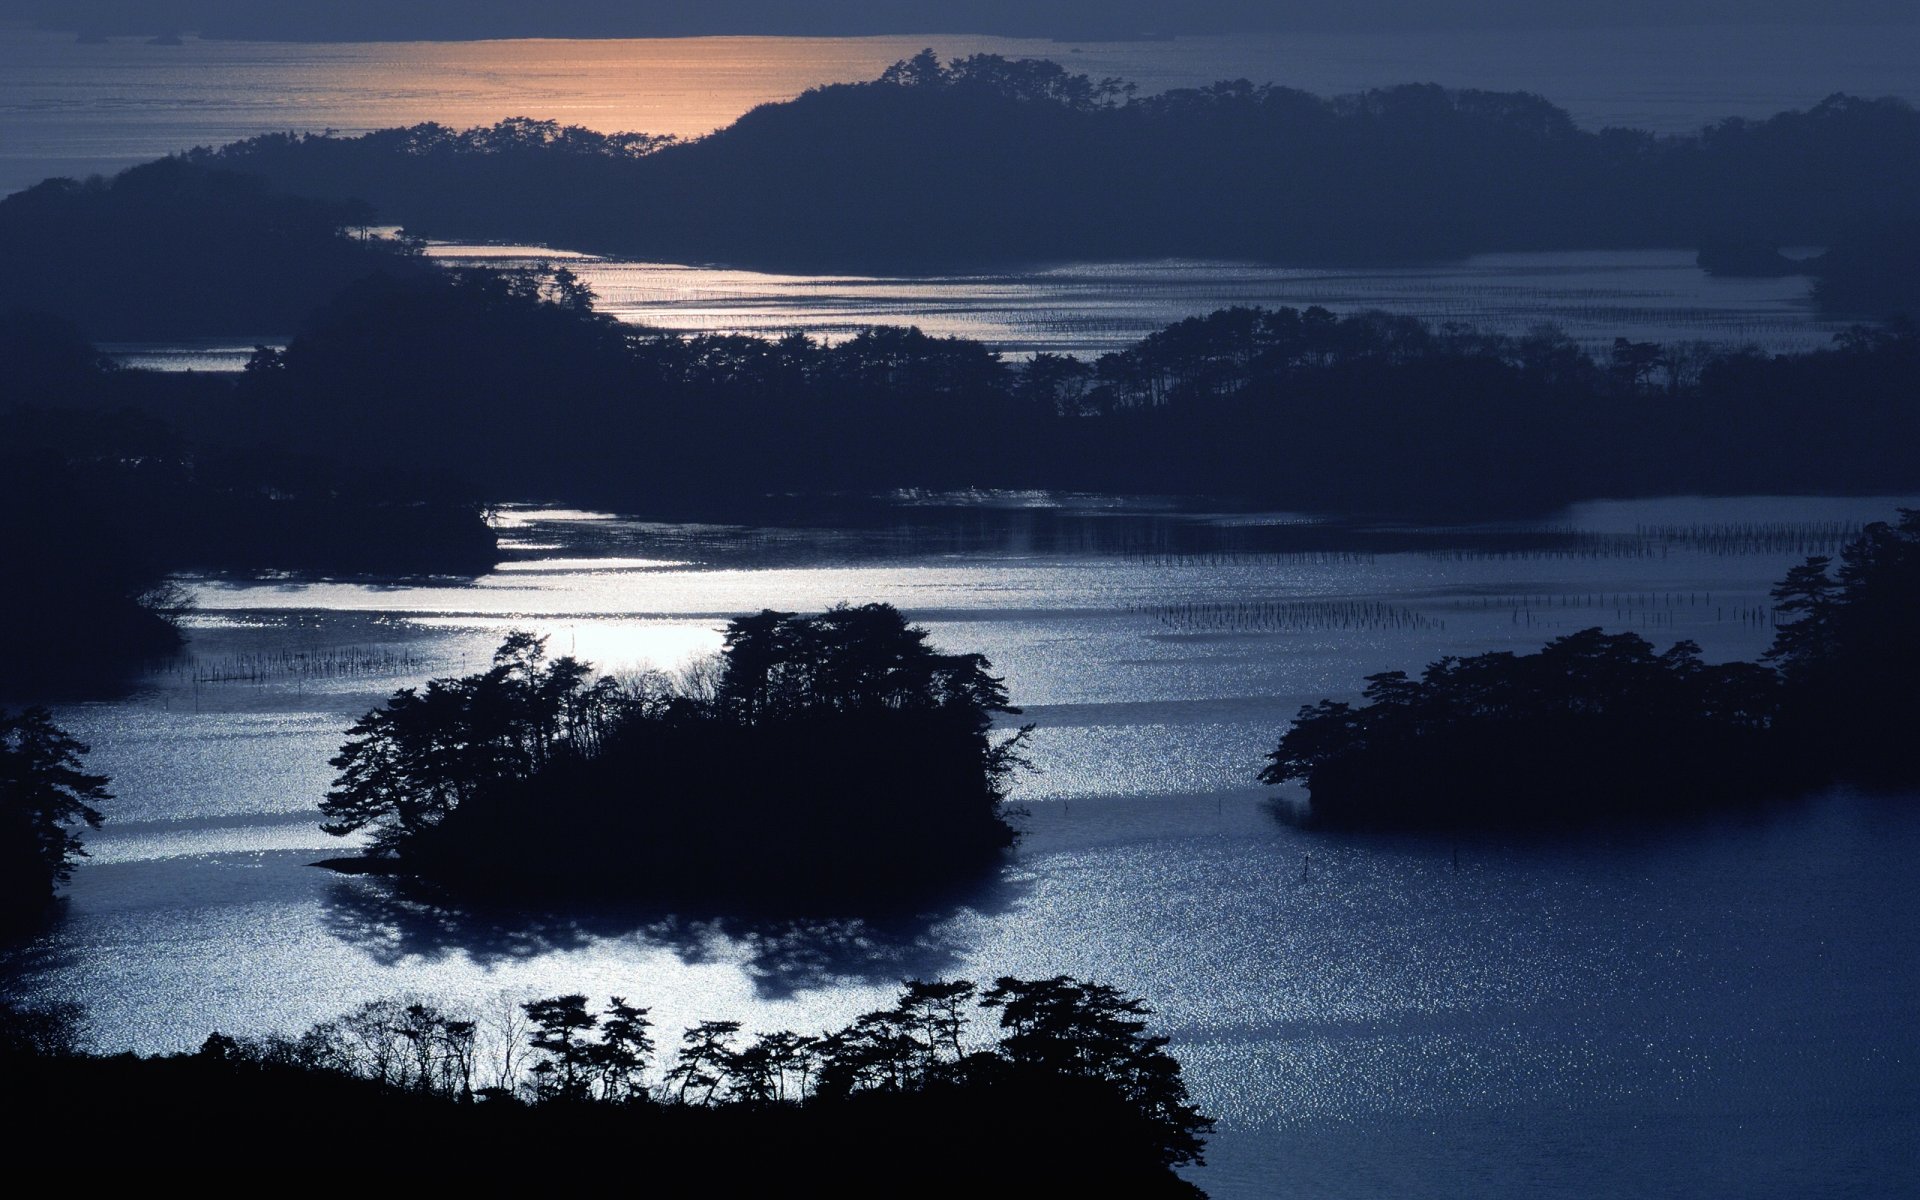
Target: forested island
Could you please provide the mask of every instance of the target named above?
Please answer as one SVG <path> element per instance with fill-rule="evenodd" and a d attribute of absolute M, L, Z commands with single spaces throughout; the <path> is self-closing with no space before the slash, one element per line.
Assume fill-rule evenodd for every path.
<path fill-rule="evenodd" d="M 1819 556 L 1792 570 L 1772 593 L 1784 622 L 1763 663 L 1704 664 L 1695 643 L 1681 641 L 1662 654 L 1640 635 L 1591 629 L 1556 639 L 1535 654 L 1492 653 L 1433 662 L 1417 681 L 1398 671 L 1369 676 L 1362 706 L 1327 699 L 1303 708 L 1259 776 L 1264 784 L 1305 783 L 1313 822 L 1330 827 L 1557 827 L 1660 818 L 1767 800 L 1835 781 L 1881 787 L 1912 785 L 1920 774 L 1905 738 L 1920 716 L 1920 644 L 1911 618 L 1920 602 L 1920 511 L 1903 510 L 1898 524 L 1875 523 L 1845 549 L 1837 566 Z"/>
<path fill-rule="evenodd" d="M 349 1113 L 355 1127 L 381 1135 L 356 1157 L 388 1177 L 518 1178 L 548 1145 L 565 1144 L 571 1178 L 626 1178 L 643 1168 L 651 1186 L 741 1192 L 792 1188 L 815 1180 L 837 1195 L 890 1196 L 937 1169 L 943 1193 L 1203 1196 L 1173 1168 L 1200 1164 L 1211 1121 L 1193 1105 L 1165 1037 L 1147 1033 L 1147 1006 L 1107 985 L 1063 977 L 907 982 L 895 1004 L 815 1036 L 786 1030 L 748 1036 L 737 1021 L 703 1021 L 684 1032 L 671 1058 L 658 1047 L 648 1009 L 615 996 L 599 1011 L 580 993 L 533 999 L 486 1014 L 452 1012 L 418 999 L 374 1001 L 298 1035 L 239 1038 L 214 1032 L 196 1054 L 148 1057 L 85 1054 L 81 1011 L 0 1004 L 0 1065 L 16 1093 L 34 1098 L 12 1123 L 26 1145 L 59 1138 L 75 1125 L 113 1129 L 125 1153 L 168 1155 L 217 1128 L 223 1150 L 204 1170 L 273 1169 L 311 1150 L 315 1130 L 334 1127 Z M 1011 1129 L 1030 1139 L 1014 1163 L 982 1148 L 1005 1143 Z"/>
<path fill-rule="evenodd" d="M 756 498 L 905 489 L 1028 488 L 1199 496 L 1316 512 L 1492 515 L 1542 512 L 1578 499 L 1695 493 L 1887 493 L 1920 486 L 1920 413 L 1909 401 L 1920 381 L 1920 337 L 1911 326 L 1854 329 L 1826 350 L 1794 355 L 1622 340 L 1598 358 L 1550 327 L 1516 338 L 1374 312 L 1341 317 L 1320 308 L 1235 308 L 1184 321 L 1096 361 L 1046 354 L 1011 362 L 977 342 L 879 326 L 832 345 L 812 338 L 669 334 L 623 326 L 594 310 L 591 295 L 575 279 L 471 269 L 411 279 L 380 275 L 350 286 L 316 312 L 285 351 L 262 351 L 242 377 L 171 379 L 168 412 L 211 441 L 291 450 L 421 489 L 438 482 L 471 498 L 541 497 L 622 511 L 739 512 Z"/>
<path fill-rule="evenodd" d="M 519 633 L 505 641 L 487 672 L 400 690 L 353 726 L 334 764 L 340 775 L 321 807 L 329 834 L 369 833 L 368 856 L 324 865 L 425 878 L 467 897 L 601 897 L 757 906 L 891 902 L 980 873 L 1015 837 L 1001 812 L 1009 776 L 1022 765 L 1026 728 L 995 740 L 994 716 L 1019 713 L 980 655 L 939 653 L 891 605 L 867 604 L 807 616 L 769 611 L 729 622 L 719 659 L 685 679 L 620 683 L 569 657 L 547 660 L 542 639 Z"/>
<path fill-rule="evenodd" d="M 1044 262 L 1184 257 L 1345 264 L 1431 260 L 1484 252 L 1568 248 L 1697 246 L 1727 238 L 1823 247 L 1853 224 L 1920 214 L 1920 115 L 1904 102 L 1840 96 L 1762 121 L 1728 119 L 1693 135 L 1661 135 L 1630 129 L 1581 130 L 1566 112 L 1538 96 L 1411 84 L 1334 98 L 1240 80 L 1143 96 L 1123 81 L 1079 75 L 1054 62 L 978 54 L 943 63 L 928 50 L 868 83 L 831 85 L 751 111 L 722 131 L 685 143 L 636 134 L 606 135 L 529 119 L 463 132 L 429 124 L 353 137 L 270 135 L 189 156 L 192 161 L 253 174 L 290 195 L 369 203 L 382 220 L 431 237 L 542 243 L 654 261 L 715 262 L 784 270 L 923 271 Z"/>

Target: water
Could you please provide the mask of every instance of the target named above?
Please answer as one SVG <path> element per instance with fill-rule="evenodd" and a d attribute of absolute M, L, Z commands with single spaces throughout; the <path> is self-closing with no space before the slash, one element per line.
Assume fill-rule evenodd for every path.
<path fill-rule="evenodd" d="M 1608 251 L 1486 254 L 1443 265 L 1387 268 L 1288 268 L 1262 264 L 1179 261 L 1077 264 L 1027 272 L 935 277 L 802 276 L 549 255 L 537 249 L 449 245 L 433 248 L 434 257 L 458 265 L 530 266 L 563 262 L 594 289 L 600 310 L 628 322 L 677 331 L 778 335 L 797 330 L 838 341 L 874 324 L 910 324 L 932 334 L 973 338 L 1013 357 L 1045 352 L 1089 356 L 1120 349 L 1175 321 L 1232 305 L 1323 306 L 1342 314 L 1378 308 L 1434 323 L 1460 322 L 1515 336 L 1543 323 L 1555 323 L 1593 350 L 1609 347 L 1616 336 L 1670 343 L 1758 344 L 1775 353 L 1826 346 L 1844 323 L 1818 318 L 1809 301 L 1806 278 L 1724 279 L 1707 276 L 1686 250 Z"/>
<path fill-rule="evenodd" d="M 1090 974 L 1142 995 L 1157 1009 L 1203 1106 L 1223 1119 L 1202 1183 L 1216 1195 L 1882 1195 L 1914 1179 L 1913 1116 L 1920 1108 L 1920 889 L 1911 872 L 1920 826 L 1910 804 L 1840 794 L 1756 816 L 1583 842 L 1445 841 L 1308 834 L 1282 822 L 1251 776 L 1298 704 L 1352 691 L 1363 675 L 1599 625 L 1700 640 L 1711 659 L 1755 656 L 1769 640 L 1765 588 L 1801 555 L 1909 500 L 1690 500 L 1582 505 L 1547 524 L 1563 550 L 1467 530 L 1394 552 L 1419 530 L 1347 531 L 1320 542 L 1298 516 L 1184 515 L 1138 500 L 941 496 L 819 528 L 667 525 L 578 512 L 511 509 L 503 516 L 513 559 L 472 584 L 193 580 L 202 602 L 185 655 L 120 700 L 61 708 L 118 791 L 59 926 L 0 965 L 28 996 L 87 999 L 105 1048 L 186 1049 L 210 1031 L 292 1030 L 374 997 L 415 991 L 457 1003 L 564 989 L 639 998 L 668 1031 L 702 1016 L 816 1030 L 886 1001 L 902 975 Z M 336 877 L 306 864 L 342 848 L 313 824 L 343 726 L 396 685 L 479 667 L 505 628 L 528 627 L 614 671 L 673 666 L 716 647 L 725 616 L 768 605 L 809 610 L 840 600 L 896 602 L 948 647 L 985 650 L 1036 724 L 1039 773 L 1020 784 L 1027 836 L 1005 873 L 918 913 L 881 921 L 750 923 L 699 912 L 497 913 L 422 909 L 378 879 Z M 1315 603 L 1332 617 L 1261 629 L 1257 614 L 1279 603 Z M 1156 613 L 1211 604 L 1212 626 L 1173 627 Z M 1419 612 L 1420 626 L 1370 619 L 1370 605 Z"/>
<path fill-rule="evenodd" d="M 1706 275 L 1687 250 L 1587 251 L 1479 255 L 1448 265 L 1385 268 L 1291 268 L 1252 263 L 1181 261 L 1086 263 L 1020 272 L 926 277 L 773 274 L 745 270 L 607 259 L 541 247 L 441 243 L 428 252 L 447 265 L 516 268 L 567 265 L 595 291 L 597 308 L 623 322 L 677 332 L 779 336 L 798 330 L 833 343 L 875 325 L 915 325 L 931 335 L 972 338 L 1015 360 L 1043 352 L 1091 357 L 1124 348 L 1176 321 L 1232 305 L 1323 306 L 1341 314 L 1379 308 L 1434 323 L 1459 322 L 1515 336 L 1544 323 L 1556 324 L 1594 353 L 1604 355 L 1617 337 L 1671 344 L 1757 345 L 1774 354 L 1825 347 L 1847 323 L 1823 318 L 1809 302 L 1807 278 L 1725 279 Z M 167 343 L 122 343 L 102 347 L 126 366 L 165 370 L 238 371 L 260 343 L 282 348 L 288 339 L 281 334 Z"/>
<path fill-rule="evenodd" d="M 1054 59 L 1095 77 L 1122 76 L 1150 92 L 1245 76 L 1331 95 L 1408 82 L 1537 92 L 1566 107 L 1581 124 L 1688 131 L 1729 116 L 1761 117 L 1814 103 L 1835 91 L 1920 98 L 1920 23 L 1900 25 L 1232 36 L 1143 43 L 1074 43 L 942 35 L 860 38 L 763 38 L 304 45 L 187 40 L 180 46 L 151 46 L 136 38 L 83 46 L 70 36 L 0 27 L 0 195 L 50 176 L 107 172 L 187 148 L 283 130 L 361 131 L 432 120 L 463 128 L 521 114 L 599 129 L 695 136 L 725 125 L 755 105 L 788 98 L 814 85 L 871 78 L 928 45 L 945 57 L 981 52 Z"/>

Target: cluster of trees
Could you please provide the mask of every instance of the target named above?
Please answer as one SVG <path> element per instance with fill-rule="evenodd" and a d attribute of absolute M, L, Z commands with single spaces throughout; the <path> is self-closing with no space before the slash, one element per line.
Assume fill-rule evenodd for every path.
<path fill-rule="evenodd" d="M 621 328 L 578 299 L 543 298 L 539 281 L 466 271 L 427 285 L 377 279 L 351 288 L 321 310 L 283 354 L 265 357 L 240 387 L 252 420 L 274 422 L 285 442 L 467 474 L 495 495 L 554 496 L 628 510 L 732 503 L 744 496 L 975 486 L 1207 494 L 1320 511 L 1527 512 L 1599 495 L 1900 490 L 1920 483 L 1920 412 L 1909 401 L 1920 376 L 1920 338 L 1910 326 L 1846 335 L 1830 349 L 1796 356 L 1626 341 L 1597 358 L 1552 328 L 1515 338 L 1377 313 L 1337 316 L 1321 308 L 1234 308 L 1182 321 L 1097 361 L 1050 355 L 1010 363 L 976 342 L 880 327 L 830 346 L 807 337 L 682 336 Z M 542 430 L 528 429 L 528 402 L 541 404 Z M 373 445 L 360 436 L 369 427 L 388 434 Z"/>
<path fill-rule="evenodd" d="M 489 670 L 459 679 L 431 679 L 423 689 L 404 687 L 353 725 L 333 766 L 341 773 L 321 806 L 327 832 L 341 836 L 369 829 L 369 848 L 375 855 L 407 856 L 457 809 L 483 791 L 546 770 L 562 757 L 594 757 L 602 748 L 607 734 L 633 705 L 633 694 L 610 677 L 593 678 L 590 667 L 569 656 L 548 662 L 543 638 L 516 631 L 501 644 Z"/>
<path fill-rule="evenodd" d="M 292 195 L 369 201 L 384 220 L 439 237 L 528 241 L 664 261 L 713 261 L 791 269 L 935 269 L 1021 262 L 1175 256 L 1353 263 L 1566 247 L 1694 245 L 1729 237 L 1786 245 L 1825 245 L 1851 223 L 1920 211 L 1920 115 L 1902 101 L 1837 97 L 1762 121 L 1730 119 L 1691 135 L 1663 136 L 1633 129 L 1580 130 L 1565 111 L 1534 95 L 1405 85 L 1331 99 L 1242 80 L 1142 97 L 1122 82 L 1080 76 L 1054 63 L 977 55 L 942 64 L 928 51 L 867 83 L 828 86 L 748 113 L 727 129 L 688 143 L 616 138 L 617 154 L 589 133 L 552 129 L 533 139 L 512 136 L 535 122 L 458 134 L 433 126 L 354 137 L 277 135 L 192 154 L 191 161 L 256 174 Z"/>
<path fill-rule="evenodd" d="M 1833 777 L 1871 785 L 1907 785 L 1920 778 L 1920 763 L 1906 741 L 1920 719 L 1920 634 L 1914 616 L 1920 609 L 1920 510 L 1902 510 L 1896 523 L 1873 522 L 1843 551 L 1838 564 L 1820 555 L 1793 569 L 1773 592 L 1777 610 L 1789 615 L 1767 657 L 1780 673 L 1783 689 L 1783 723 Z"/>
<path fill-rule="evenodd" d="M 1433 662 L 1417 681 L 1398 671 L 1368 677 L 1363 706 L 1328 699 L 1302 708 L 1259 776 L 1267 784 L 1305 783 L 1315 822 L 1339 826 L 1563 825 L 1677 812 L 1788 793 L 1828 780 L 1902 786 L 1920 778 L 1904 740 L 1920 713 L 1913 680 L 1920 677 L 1920 640 L 1912 618 L 1920 599 L 1920 512 L 1903 510 L 1898 524 L 1874 523 L 1844 551 L 1839 568 L 1819 556 L 1792 570 L 1772 594 L 1787 616 L 1764 663 L 1704 664 L 1695 643 L 1681 641 L 1663 654 L 1638 635 L 1591 629 L 1556 639 L 1534 654 L 1492 653 Z"/>
<path fill-rule="evenodd" d="M 831 1165 L 836 1194 L 889 1194 L 939 1162 L 943 1189 L 992 1183 L 1004 1192 L 1011 1172 L 1024 1192 L 1070 1185 L 1132 1195 L 1199 1195 L 1172 1170 L 1200 1163 L 1211 1121 L 1193 1105 L 1166 1037 L 1149 1033 L 1147 1006 L 1107 985 L 1059 976 L 1032 980 L 1003 976 L 984 989 L 970 981 L 909 981 L 895 1003 L 816 1037 L 783 1031 L 748 1037 L 735 1021 L 703 1021 L 684 1032 L 672 1057 L 660 1054 L 648 1010 L 615 996 L 597 1012 L 580 993 L 500 1004 L 491 1014 L 456 1014 L 421 1000 L 377 1000 L 296 1036 L 209 1037 L 197 1054 L 164 1059 L 98 1059 L 81 1056 L 74 1014 L 0 1004 L 0 1058 L 15 1085 L 78 1101 L 61 1119 L 125 1108 L 148 1116 L 127 1126 L 128 1138 L 162 1141 L 188 1120 L 203 1130 L 212 1118 L 232 1144 L 260 1153 L 312 1136 L 306 1118 L 351 1111 L 370 1127 L 402 1129 L 456 1174 L 474 1152 L 493 1170 L 500 1145 L 537 1146 L 558 1135 L 582 1147 L 617 1141 L 624 1160 L 658 1160 L 667 1180 L 725 1178 L 729 1189 L 794 1184 L 794 1154 Z M 1013 1162 L 986 1151 L 1011 1129 L 1045 1132 Z M 578 1166 L 592 1171 L 593 1151 L 583 1148 Z"/>
<path fill-rule="evenodd" d="M 1327 699 L 1303 708 L 1259 776 L 1268 785 L 1301 780 L 1309 787 L 1314 821 L 1330 825 L 1569 824 L 1743 798 L 1785 782 L 1769 736 L 1780 701 L 1771 671 L 1750 663 L 1705 664 L 1696 644 L 1682 641 L 1663 654 L 1635 633 L 1607 634 L 1595 628 L 1556 639 L 1531 656 L 1500 652 L 1433 662 L 1417 681 L 1398 671 L 1369 676 L 1362 706 Z"/>
<path fill-rule="evenodd" d="M 107 777 L 85 771 L 83 760 L 89 748 L 56 724 L 45 708 L 30 708 L 15 713 L 0 709 L 0 930 L 21 927 L 39 917 L 53 900 L 56 886 L 69 880 L 77 859 L 86 855 L 77 827 L 99 828 L 104 816 L 96 806 L 112 799 Z"/>
<path fill-rule="evenodd" d="M 769 611 L 730 622 L 721 656 L 675 684 L 654 677 L 623 685 L 568 657 L 546 662 L 541 638 L 510 636 L 486 673 L 401 690 L 354 725 L 334 765 L 340 774 L 322 806 L 329 834 L 368 833 L 373 866 L 435 879 L 471 894 L 592 894 L 788 903 L 817 899 L 866 900 L 930 887 L 975 869 L 1014 838 L 1000 812 L 1009 775 L 1019 767 L 1026 730 L 994 740 L 995 715 L 1018 713 L 981 655 L 939 653 L 891 605 L 869 604 L 806 616 Z M 560 801 L 585 837 L 564 836 L 551 818 Z"/>

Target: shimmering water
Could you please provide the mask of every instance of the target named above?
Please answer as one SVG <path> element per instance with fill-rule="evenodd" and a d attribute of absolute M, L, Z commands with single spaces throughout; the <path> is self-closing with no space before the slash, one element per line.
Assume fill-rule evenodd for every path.
<path fill-rule="evenodd" d="M 1262 264 L 1183 261 L 1078 264 L 1020 272 L 926 277 L 783 275 L 735 269 L 613 260 L 537 247 L 447 243 L 430 248 L 432 256 L 450 265 L 519 268 L 565 265 L 595 290 L 597 309 L 627 323 L 680 332 L 778 336 L 795 331 L 836 342 L 874 325 L 915 325 L 930 334 L 975 339 L 1016 360 L 1042 351 L 1090 358 L 1125 347 L 1174 322 L 1233 305 L 1323 306 L 1341 314 L 1378 308 L 1437 324 L 1460 322 L 1515 336 L 1546 322 L 1556 325 L 1602 356 L 1617 337 L 1664 343 L 1701 342 L 1793 353 L 1824 346 L 1847 324 L 1817 315 L 1809 300 L 1807 278 L 1729 279 L 1709 277 L 1685 250 L 1558 252 L 1478 255 L 1457 263 L 1397 268 L 1288 268 Z M 166 344 L 119 344 L 105 348 L 126 365 L 164 370 L 238 371 L 258 344 L 285 345 L 285 334 Z"/>
<path fill-rule="evenodd" d="M 945 57 L 981 52 L 1054 59 L 1096 77 L 1121 76 L 1150 92 L 1242 77 L 1331 95 L 1408 82 L 1537 92 L 1566 107 L 1582 125 L 1691 130 L 1728 116 L 1758 117 L 1815 103 L 1832 92 L 1920 97 L 1920 24 L 1892 27 L 1835 26 L 1201 37 L 1164 42 L 1078 43 L 941 35 L 858 38 L 760 38 L 301 45 L 187 40 L 179 46 L 148 46 L 139 38 L 82 46 L 71 37 L 0 27 L 0 195 L 56 174 L 85 176 L 204 144 L 218 144 L 263 132 L 333 128 L 350 133 L 435 119 L 462 128 L 519 114 L 598 128 L 696 136 L 729 123 L 754 105 L 785 99 L 818 84 L 874 78 L 888 65 L 930 45 Z"/>
<path fill-rule="evenodd" d="M 1597 351 L 1621 335 L 1637 340 L 1758 344 L 1778 353 L 1824 346 L 1844 324 L 1817 318 L 1809 302 L 1806 278 L 1720 279 L 1700 271 L 1690 250 L 1489 254 L 1443 265 L 1389 268 L 1285 268 L 1261 264 L 1182 261 L 1078 264 L 1028 272 L 921 278 L 775 275 L 757 272 L 569 257 L 564 262 L 596 291 L 598 308 L 628 322 L 672 330 L 780 335 L 797 329 L 834 341 L 876 324 L 916 324 L 928 333 L 973 338 L 1015 357 L 1042 351 L 1090 356 L 1124 347 L 1177 320 L 1233 305 L 1323 306 L 1342 314 L 1378 308 L 1434 323 L 1461 322 L 1515 336 L 1550 322 Z M 447 263 L 533 266 L 550 259 L 533 248 L 447 246 L 433 252 Z"/>
<path fill-rule="evenodd" d="M 1712 658 L 1756 655 L 1771 633 L 1751 612 L 1820 527 L 1887 516 L 1899 500 L 1675 501 L 1581 506 L 1553 524 L 1595 534 L 1739 526 L 1747 535 L 1639 547 L 1587 538 L 1576 555 L 1386 552 L 1360 533 L 1349 550 L 1286 552 L 1255 538 L 1198 549 L 1174 527 L 1253 532 L 1290 517 L 1186 517 L 1138 504 L 1027 496 L 957 511 L 916 505 L 854 528 L 681 526 L 524 508 L 505 515 L 514 561 L 468 585 L 194 581 L 202 605 L 187 652 L 122 700 L 61 708 L 119 792 L 56 929 L 4 959 L 5 974 L 32 996 L 87 999 L 106 1047 L 187 1048 L 212 1030 L 296 1029 L 370 997 L 412 991 L 470 1004 L 504 992 L 575 990 L 643 998 L 667 1030 L 702 1016 L 813 1030 L 885 1001 L 900 976 L 1078 973 L 1110 980 L 1152 1002 L 1221 1130 L 1202 1182 L 1217 1195 L 1877 1195 L 1916 1177 L 1912 1132 L 1920 1104 L 1919 815 L 1901 801 L 1830 795 L 1756 817 L 1579 844 L 1335 837 L 1285 825 L 1250 776 L 1299 703 L 1352 692 L 1362 675 L 1600 624 L 1701 641 Z M 808 610 L 840 600 L 896 602 L 948 647 L 985 650 L 1036 724 L 1039 773 L 1020 785 L 1027 836 L 1004 874 L 922 911 L 878 921 L 748 922 L 695 912 L 494 913 L 423 908 L 379 880 L 338 878 L 305 865 L 341 847 L 313 824 L 342 728 L 394 686 L 478 666 L 506 627 L 529 627 L 614 671 L 673 665 L 714 648 L 725 616 L 767 605 Z M 1267 629 L 1232 614 L 1307 600 L 1336 615 Z M 1367 604 L 1418 612 L 1420 625 L 1372 621 Z M 1166 617 L 1196 603 L 1217 606 L 1210 622 Z"/>

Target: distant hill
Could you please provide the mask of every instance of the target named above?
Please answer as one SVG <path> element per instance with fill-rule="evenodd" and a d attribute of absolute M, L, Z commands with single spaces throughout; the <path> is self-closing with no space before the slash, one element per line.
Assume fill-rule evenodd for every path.
<path fill-rule="evenodd" d="M 111 341 L 226 334 L 261 335 L 292 330 L 309 311 L 351 281 L 379 272 L 417 278 L 434 268 L 405 245 L 356 235 L 367 219 L 364 205 L 275 194 L 251 177 L 168 159 L 133 168 L 110 180 L 52 179 L 0 201 L 0 310 L 33 309 L 75 321 L 90 337 Z"/>
<path fill-rule="evenodd" d="M 647 259 L 801 270 L 942 270 L 1057 261 L 1167 256 L 1349 264 L 1451 258 L 1478 252 L 1615 247 L 1693 247 L 1730 240 L 1778 245 L 1826 244 L 1846 229 L 1920 211 L 1920 114 L 1902 100 L 1837 97 L 1762 121 L 1730 119 L 1690 136 L 1578 128 L 1566 112 L 1539 96 L 1407 85 L 1331 99 L 1241 80 L 1141 97 L 1119 82 L 1075 75 L 1056 64 L 979 55 L 943 65 L 928 52 L 867 83 L 828 86 L 749 112 L 728 128 L 689 143 L 614 137 L 527 120 L 461 134 L 432 124 L 352 138 L 274 135 L 195 155 L 198 161 L 263 177 L 276 190 L 314 198 L 369 201 L 382 219 L 432 237 L 523 240 Z"/>

